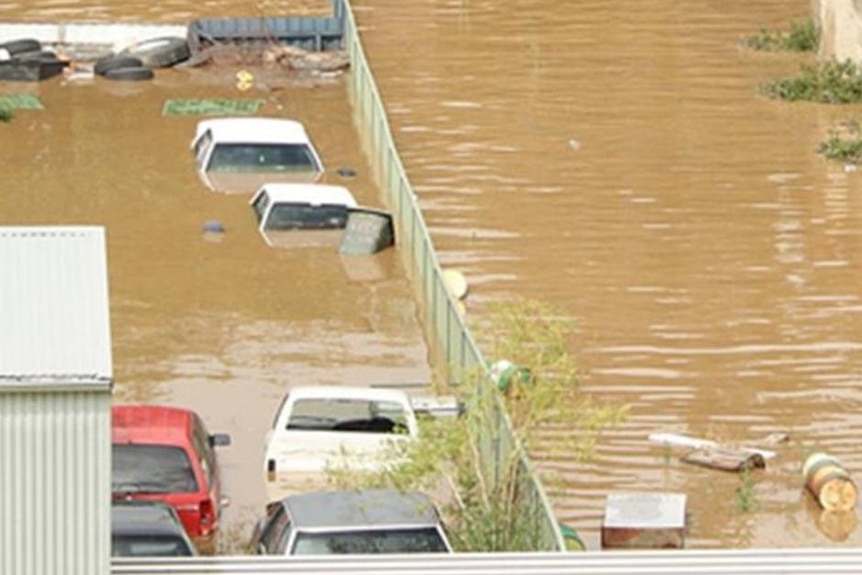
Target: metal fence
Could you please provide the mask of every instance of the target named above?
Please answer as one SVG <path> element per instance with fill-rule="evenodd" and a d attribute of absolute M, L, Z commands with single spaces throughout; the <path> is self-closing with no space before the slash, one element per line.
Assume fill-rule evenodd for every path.
<path fill-rule="evenodd" d="M 371 160 L 372 169 L 388 206 L 396 219 L 398 241 L 405 265 L 422 304 L 423 323 L 437 373 L 451 383 L 463 383 L 469 374 L 479 374 L 480 390 L 494 388 L 483 356 L 446 286 L 439 261 L 417 200 L 395 145 L 383 103 L 361 43 L 350 2 L 345 0 L 345 45 L 351 60 L 351 97 L 364 148 Z M 565 550 L 559 526 L 542 486 L 512 430 L 506 411 L 496 393 L 491 401 L 491 416 L 479 427 L 481 464 L 486 471 L 486 481 L 493 481 L 504 475 L 500 468 L 515 462 L 519 492 L 517 513 L 533 522 L 537 534 L 534 551 Z"/>

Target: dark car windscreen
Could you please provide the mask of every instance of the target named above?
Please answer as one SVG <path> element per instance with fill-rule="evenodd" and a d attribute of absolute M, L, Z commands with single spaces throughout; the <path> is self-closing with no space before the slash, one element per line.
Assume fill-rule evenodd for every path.
<path fill-rule="evenodd" d="M 264 225 L 264 230 L 276 231 L 326 229 L 342 229 L 347 225 L 348 211 L 345 205 L 313 205 L 305 203 L 278 203 L 273 206 Z"/>
<path fill-rule="evenodd" d="M 121 536 L 114 535 L 112 539 L 112 557 L 165 557 L 192 556 L 194 553 L 185 540 L 179 537 L 165 536 L 133 535 Z"/>
<path fill-rule="evenodd" d="M 214 147 L 207 169 L 211 172 L 290 172 L 319 171 L 319 166 L 309 146 L 304 144 L 229 144 L 221 143 Z"/>
<path fill-rule="evenodd" d="M 132 444 L 112 444 L 112 492 L 117 493 L 185 493 L 198 491 L 198 486 L 191 463 L 185 451 L 179 447 L 160 445 Z"/>
<path fill-rule="evenodd" d="M 302 532 L 298 533 L 291 554 L 296 555 L 331 554 L 363 554 L 448 552 L 447 547 L 438 530 L 432 527 L 424 528 L 388 530 L 386 529 L 376 530 L 330 533 L 314 533 Z"/>

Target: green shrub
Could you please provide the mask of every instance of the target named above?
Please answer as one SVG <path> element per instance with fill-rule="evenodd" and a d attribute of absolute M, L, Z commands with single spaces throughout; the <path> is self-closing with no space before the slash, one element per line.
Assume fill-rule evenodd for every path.
<path fill-rule="evenodd" d="M 8 109 L 0 107 L 0 122 L 10 122 L 13 116 L 12 111 Z"/>
<path fill-rule="evenodd" d="M 862 102 L 862 70 L 850 60 L 843 62 L 832 61 L 814 64 L 807 64 L 802 66 L 802 74 L 798 77 L 784 78 L 761 85 L 761 93 L 769 97 L 789 101 L 808 101 L 833 104 L 852 103 Z"/>
<path fill-rule="evenodd" d="M 827 159 L 847 163 L 859 163 L 862 158 L 862 134 L 859 123 L 855 121 L 848 121 L 843 124 L 837 129 L 831 130 L 826 141 L 820 144 L 817 151 Z"/>
<path fill-rule="evenodd" d="M 523 499 L 529 492 L 525 483 L 530 477 L 518 448 L 507 449 L 505 435 L 493 431 L 508 418 L 517 443 L 531 453 L 535 450 L 545 457 L 565 457 L 571 460 L 585 460 L 591 457 L 596 440 L 602 430 L 618 425 L 626 417 L 626 408 L 596 404 L 579 391 L 579 379 L 573 358 L 568 351 L 568 336 L 575 326 L 567 314 L 541 302 L 527 301 L 494 306 L 482 340 L 490 346 L 490 357 L 504 358 L 516 365 L 528 367 L 526 374 L 504 390 L 486 379 L 483 370 L 470 374 L 462 385 L 445 391 L 459 396 L 466 406 L 466 416 L 458 418 L 426 418 L 420 421 L 419 442 L 393 442 L 390 467 L 380 474 L 361 476 L 346 469 L 329 469 L 330 479 L 342 487 L 386 486 L 401 489 L 416 489 L 435 494 L 437 500 L 445 502 L 442 511 L 447 521 L 453 545 L 460 551 L 535 551 L 541 539 L 542 511 L 537 502 L 525 506 Z"/>
<path fill-rule="evenodd" d="M 762 28 L 755 34 L 745 40 L 745 46 L 755 50 L 770 51 L 812 52 L 817 50 L 820 38 L 820 29 L 812 18 L 799 22 L 791 22 L 790 32 L 778 31 L 772 31 Z"/>

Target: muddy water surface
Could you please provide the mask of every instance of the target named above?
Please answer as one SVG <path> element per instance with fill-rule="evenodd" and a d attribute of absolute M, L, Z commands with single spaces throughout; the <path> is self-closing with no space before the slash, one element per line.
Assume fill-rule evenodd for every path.
<path fill-rule="evenodd" d="M 397 139 L 445 264 L 460 267 L 472 282 L 468 314 L 478 318 L 489 301 L 526 296 L 557 303 L 579 319 L 581 329 L 571 348 L 582 361 L 585 389 L 603 400 L 632 404 L 630 422 L 602 440 L 596 462 L 583 466 L 564 460 L 543 462 L 547 474 L 562 473 L 564 486 L 549 489 L 561 519 L 578 529 L 594 549 L 608 491 L 670 491 L 688 495 L 689 547 L 767 547 L 860 545 L 855 512 L 841 518 L 822 514 L 801 489 L 800 462 L 814 448 L 839 456 L 852 473 L 861 474 L 859 392 L 862 376 L 862 192 L 858 175 L 821 161 L 813 152 L 831 125 L 851 113 L 846 109 L 776 103 L 756 97 L 756 84 L 798 70 L 799 57 L 745 53 L 737 40 L 761 27 L 780 28 L 807 16 L 808 3 L 771 0 L 712 2 L 527 2 L 362 0 L 356 12 Z M 230 481 L 255 486 L 260 436 L 283 382 L 294 377 L 339 378 L 345 363 L 343 351 L 380 347 L 398 370 L 421 365 L 422 344 L 401 332 L 410 306 L 384 307 L 383 327 L 371 331 L 368 318 L 335 294 L 348 289 L 333 267 L 322 273 L 318 258 L 264 251 L 237 201 L 204 195 L 182 157 L 192 121 L 141 117 L 140 98 L 105 96 L 95 112 L 92 97 L 53 85 L 41 91 L 59 111 L 32 115 L 4 128 L 0 149 L 22 167 L 4 177 L 2 220 L 13 223 L 108 221 L 117 361 L 122 393 L 199 404 L 218 424 L 247 430 L 230 453 Z M 747 482 L 734 474 L 689 466 L 645 439 L 659 429 L 730 441 L 751 441 L 776 431 L 789 432 L 792 441 Z M 199 3 L 69 2 L 0 3 L 5 17 L 42 21 L 57 9 L 131 20 L 180 21 L 203 14 Z M 342 88 L 318 89 L 329 100 L 282 97 L 286 112 L 320 118 L 344 107 Z M 216 245 L 201 242 L 198 224 L 216 213 L 238 232 Z M 277 282 L 317 282 L 307 289 L 327 303 L 294 305 Z M 246 14 L 243 3 L 217 2 L 206 6 L 207 15 Z M 330 150 L 338 149 L 337 128 L 316 130 Z M 157 109 L 163 94 L 151 91 L 142 100 Z M 286 269 L 312 270 L 297 280 Z M 397 347 L 387 337 L 415 343 Z"/>
<path fill-rule="evenodd" d="M 738 40 L 762 27 L 787 30 L 791 21 L 807 17 L 808 3 L 772 0 L 711 2 L 644 0 L 626 3 L 601 0 L 573 3 L 533 0 L 525 2 L 360 0 L 356 13 L 409 174 L 419 195 L 443 262 L 463 270 L 472 284 L 467 313 L 479 318 L 487 302 L 518 297 L 538 298 L 559 305 L 578 318 L 581 330 L 571 349 L 582 360 L 584 388 L 602 400 L 632 405 L 629 423 L 602 439 L 596 462 L 583 466 L 567 460 L 543 461 L 547 476 L 562 474 L 563 486 L 549 488 L 560 518 L 580 530 L 591 548 L 597 547 L 606 494 L 612 491 L 682 492 L 688 496 L 689 547 L 767 547 L 860 545 L 855 516 L 823 516 L 802 490 L 801 461 L 814 448 L 840 457 L 851 472 L 862 475 L 862 455 L 858 448 L 862 376 L 862 188 L 859 175 L 822 161 L 813 152 L 832 124 L 853 112 L 806 104 L 786 105 L 756 97 L 758 83 L 798 71 L 799 56 L 752 54 L 738 49 Z M 738 475 L 679 463 L 678 454 L 649 444 L 646 437 L 654 431 L 673 431 L 732 442 L 754 441 L 778 430 L 789 433 L 792 441 L 747 482 Z"/>
<path fill-rule="evenodd" d="M 225 520 L 243 542 L 264 506 L 263 440 L 285 390 L 296 384 L 383 384 L 428 382 L 430 375 L 413 297 L 394 249 L 370 258 L 339 258 L 336 246 L 277 250 L 266 246 L 244 194 L 223 195 L 207 191 L 197 177 L 189 145 L 198 117 L 163 117 L 162 106 L 168 98 L 236 97 L 262 99 L 261 115 L 296 118 L 306 124 L 328 168 L 353 167 L 358 175 L 348 181 L 331 175 L 326 181 L 348 185 L 361 204 L 380 207 L 377 189 L 370 183 L 353 126 L 344 79 L 291 81 L 282 70 L 253 69 L 257 85 L 244 93 L 234 87 L 236 69 L 160 70 L 153 82 L 114 83 L 104 79 L 72 84 L 56 78 L 38 85 L 3 84 L 2 92 L 32 91 L 40 97 L 45 110 L 18 112 L 11 123 L 0 125 L 0 154 L 4 159 L 0 208 L 0 225 L 83 224 L 105 225 L 107 232 L 117 402 L 157 402 L 191 407 L 200 413 L 212 431 L 229 431 L 234 443 L 221 451 L 227 493 L 233 500 Z M 226 234 L 205 238 L 201 225 L 212 218 L 223 222 Z"/>

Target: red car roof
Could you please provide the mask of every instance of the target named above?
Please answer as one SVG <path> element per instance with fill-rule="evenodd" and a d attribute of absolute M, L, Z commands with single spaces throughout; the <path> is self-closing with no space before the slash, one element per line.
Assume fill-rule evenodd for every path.
<path fill-rule="evenodd" d="M 114 405 L 112 409 L 112 443 L 138 443 L 184 445 L 188 443 L 192 427 L 193 413 L 187 409 L 159 406 L 137 405 Z"/>

